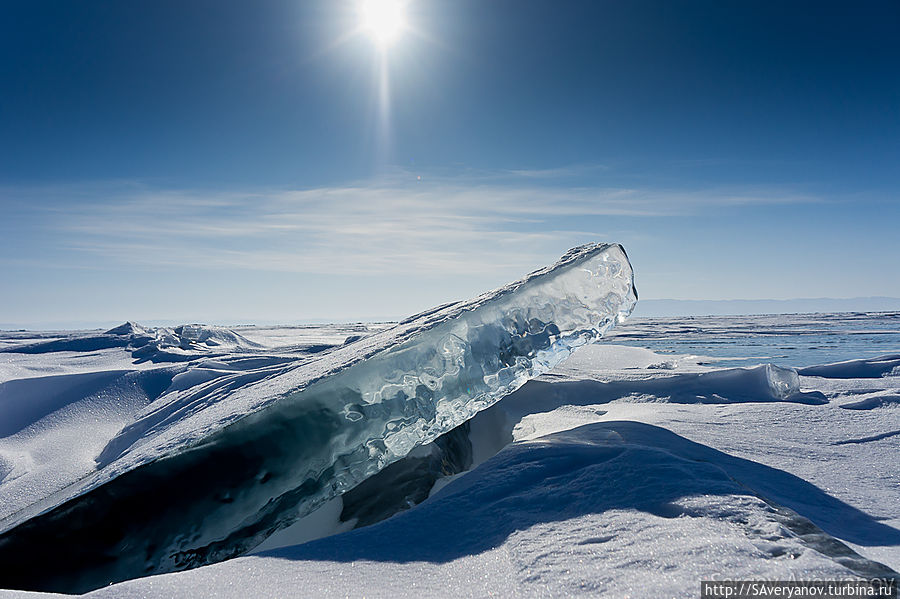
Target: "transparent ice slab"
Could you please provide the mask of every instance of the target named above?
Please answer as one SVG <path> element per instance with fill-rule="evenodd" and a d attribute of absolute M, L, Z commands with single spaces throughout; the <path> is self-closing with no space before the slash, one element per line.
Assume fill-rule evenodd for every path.
<path fill-rule="evenodd" d="M 99 457 L 96 475 L 2 522 L 0 553 L 17 585 L 4 587 L 80 592 L 118 580 L 193 567 L 239 555 L 330 498 L 348 490 L 417 447 L 458 426 L 532 378 L 553 368 L 578 347 L 594 341 L 631 312 L 637 299 L 630 262 L 619 244 L 592 244 L 573 249 L 554 264 L 509 285 L 469 301 L 442 306 L 316 358 L 290 365 L 237 373 L 177 388 L 153 403 L 140 418 L 113 439 Z M 48 573 L 47 558 L 36 559 L 49 546 L 54 546 L 54 571 Z"/>

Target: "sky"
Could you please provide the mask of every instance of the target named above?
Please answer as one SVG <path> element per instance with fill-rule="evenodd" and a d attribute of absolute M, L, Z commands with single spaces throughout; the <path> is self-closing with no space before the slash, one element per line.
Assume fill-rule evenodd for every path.
<path fill-rule="evenodd" d="M 499 286 L 553 261 L 573 246 L 594 241 L 620 242 L 631 257 L 641 298 L 710 299 L 900 296 L 900 3 L 886 2 L 567 0 L 411 0 L 403 3 L 404 26 L 384 45 L 362 24 L 361 0 L 86 0 L 3 0 L 0 7 L 0 318 L 4 326 L 76 325 L 127 320 L 226 323 L 393 319 Z"/>

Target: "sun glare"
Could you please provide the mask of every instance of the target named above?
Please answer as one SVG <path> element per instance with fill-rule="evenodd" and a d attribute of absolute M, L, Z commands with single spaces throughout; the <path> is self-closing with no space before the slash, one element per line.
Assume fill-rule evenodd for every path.
<path fill-rule="evenodd" d="M 402 0 L 361 0 L 360 11 L 360 16 L 363 26 L 378 44 L 383 47 L 389 45 L 399 34 L 405 26 L 405 20 Z"/>

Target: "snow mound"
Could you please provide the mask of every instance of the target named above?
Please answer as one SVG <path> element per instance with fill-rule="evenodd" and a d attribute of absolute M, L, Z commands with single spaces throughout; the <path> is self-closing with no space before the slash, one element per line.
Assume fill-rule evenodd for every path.
<path fill-rule="evenodd" d="M 478 298 L 441 307 L 327 353 L 225 374 L 199 365 L 173 378 L 172 389 L 151 404 L 99 452 L 96 473 L 1 522 L 0 560 L 11 566 L 2 583 L 43 590 L 84 590 L 140 575 L 186 569 L 238 555 L 327 500 L 350 489 L 420 445 L 428 443 L 565 359 L 573 350 L 595 341 L 632 311 L 636 298 L 631 267 L 620 245 L 594 244 L 573 249 L 555 264 Z M 171 332 L 157 330 L 147 352 L 186 351 L 200 345 L 235 345 L 243 342 L 218 330 L 182 327 Z M 45 554 L 48 543 L 54 547 L 53 571 L 37 556 Z"/>
<path fill-rule="evenodd" d="M 185 366 L 172 366 L 150 370 L 104 370 L 95 372 L 16 379 L 0 383 L 0 462 L 4 461 L 3 455 L 14 456 L 13 467 L 0 484 L 0 519 L 10 518 L 39 499 L 61 491 L 78 480 L 93 473 L 96 467 L 95 458 L 108 442 L 141 411 L 169 387 L 173 378 Z"/>
<path fill-rule="evenodd" d="M 807 399 L 801 394 L 798 373 L 795 369 L 780 367 L 773 364 L 765 364 L 754 368 L 730 369 L 701 374 L 696 377 L 701 388 L 705 386 L 714 390 L 712 395 L 739 401 L 745 399 L 763 399 L 780 400 Z"/>
<path fill-rule="evenodd" d="M 172 328 L 154 328 L 150 337 L 132 333 L 133 337 L 129 344 L 134 358 L 156 362 L 172 362 L 193 360 L 200 354 L 204 355 L 254 351 L 260 350 L 262 346 L 227 328 L 196 324 L 187 324 Z"/>
<path fill-rule="evenodd" d="M 880 394 L 853 402 L 841 404 L 840 408 L 855 410 L 868 410 L 885 407 L 900 407 L 900 395 L 888 393 L 886 394 Z"/>
<path fill-rule="evenodd" d="M 900 355 L 894 354 L 872 358 L 846 361 L 832 364 L 813 366 L 800 369 L 799 374 L 806 376 L 841 379 L 868 378 L 879 378 L 887 376 L 898 376 L 900 372 Z"/>
<path fill-rule="evenodd" d="M 179 362 L 229 353 L 259 351 L 264 347 L 227 328 L 196 324 L 187 324 L 176 327 L 147 328 L 132 322 L 127 322 L 102 333 L 82 333 L 70 334 L 63 338 L 3 348 L 0 352 L 13 353 L 38 354 L 67 351 L 86 352 L 118 348 L 126 348 L 138 362 Z"/>
<path fill-rule="evenodd" d="M 799 375 L 797 369 L 769 364 L 763 364 L 756 367 L 725 369 L 701 373 L 688 373 L 665 378 L 653 379 L 635 387 L 633 394 L 649 393 L 660 399 L 677 403 L 733 403 L 763 401 L 780 401 L 811 404 L 823 404 L 828 402 L 824 394 L 818 391 L 801 392 Z"/>
<path fill-rule="evenodd" d="M 529 413 L 542 410 L 548 401 L 558 405 L 577 405 L 600 404 L 616 401 L 646 401 L 691 404 L 695 403 L 714 404 L 726 404 L 756 402 L 787 402 L 809 404 L 828 404 L 826 396 L 818 391 L 801 391 L 796 369 L 764 364 L 757 367 L 714 370 L 700 373 L 688 372 L 632 379 L 605 381 L 587 379 L 550 381 L 545 379 L 529 382 L 514 399 L 527 405 Z M 647 369 L 654 371 L 652 363 Z"/>
<path fill-rule="evenodd" d="M 102 333 L 106 335 L 129 336 L 151 336 L 150 330 L 132 321 L 128 321 L 120 325 Z"/>

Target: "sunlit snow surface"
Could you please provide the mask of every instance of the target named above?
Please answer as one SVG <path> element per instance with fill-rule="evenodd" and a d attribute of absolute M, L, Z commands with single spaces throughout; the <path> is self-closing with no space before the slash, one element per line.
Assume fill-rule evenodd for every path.
<path fill-rule="evenodd" d="M 342 521 L 341 498 L 302 520 L 313 533 L 287 529 L 261 553 L 180 573 L 137 579 L 95 591 L 97 597 L 468 596 L 697 596 L 700 578 L 840 578 L 848 576 L 896 576 L 900 557 L 900 349 L 886 341 L 874 345 L 880 356 L 859 347 L 859 332 L 877 330 L 882 339 L 897 338 L 897 314 L 692 319 L 687 331 L 683 319 L 639 320 L 621 327 L 608 343 L 581 348 L 570 359 L 479 414 L 466 425 L 472 471 L 439 481 L 429 500 L 384 522 L 297 546 L 294 541 L 352 528 L 354 521 Z M 39 495 L 91 467 L 106 443 L 148 406 L 163 384 L 188 385 L 186 364 L 139 362 L 123 347 L 49 354 L 0 354 L 0 405 L 29 391 L 28 410 L 0 423 L 0 507 L 6 508 L 32 492 Z M 354 328 L 238 329 L 240 337 L 267 348 L 292 346 L 294 354 L 367 332 L 362 324 Z M 808 334 L 824 329 L 831 339 L 820 355 Z M 779 346 L 805 347 L 802 359 L 777 358 Z M 3 334 L 0 345 L 24 344 L 24 334 Z M 49 542 L 41 567 L 55 567 L 54 546 Z M 224 365 L 238 358 L 227 351 L 214 360 Z M 642 337 L 657 353 L 619 343 L 639 344 Z M 843 361 L 820 368 L 789 368 Z M 760 359 L 749 358 L 748 339 Z"/>

